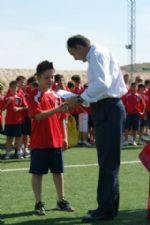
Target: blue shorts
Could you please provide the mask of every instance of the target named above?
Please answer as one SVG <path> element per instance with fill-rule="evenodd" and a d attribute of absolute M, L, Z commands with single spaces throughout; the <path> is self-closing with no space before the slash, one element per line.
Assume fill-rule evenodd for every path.
<path fill-rule="evenodd" d="M 23 124 L 22 125 L 22 134 L 25 135 L 30 135 L 31 133 L 31 119 L 30 121 L 29 117 L 26 117 Z"/>
<path fill-rule="evenodd" d="M 147 123 L 150 130 L 150 111 L 147 111 Z"/>
<path fill-rule="evenodd" d="M 45 149 L 35 149 L 31 150 L 31 161 L 29 173 L 36 174 L 41 174 L 39 175 L 46 174 L 47 174 L 49 169 L 51 173 L 63 173 L 64 171 L 63 154 L 63 153 L 62 149 L 58 148 L 49 148 Z"/>
<path fill-rule="evenodd" d="M 127 114 L 127 116 L 125 124 L 125 129 L 130 130 L 132 129 L 136 131 L 137 130 L 139 129 L 140 119 L 140 118 L 139 114 Z"/>
<path fill-rule="evenodd" d="M 142 128 L 146 126 L 147 126 L 147 120 L 141 119 L 140 120 L 140 128 Z"/>
<path fill-rule="evenodd" d="M 20 124 L 6 124 L 4 129 L 3 134 L 9 137 L 21 137 L 22 135 L 22 125 Z"/>

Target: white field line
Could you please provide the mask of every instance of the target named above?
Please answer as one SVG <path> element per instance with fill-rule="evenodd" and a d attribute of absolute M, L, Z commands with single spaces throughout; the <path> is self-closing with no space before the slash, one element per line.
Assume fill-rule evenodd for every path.
<path fill-rule="evenodd" d="M 91 167 L 98 166 L 98 164 L 96 163 L 92 164 L 86 164 L 72 165 L 65 165 L 65 168 L 74 168 L 87 167 Z M 26 171 L 30 169 L 28 168 L 16 168 L 12 169 L 0 169 L 0 172 L 11 172 L 22 171 Z M 130 164 L 134 164 L 141 163 L 138 159 L 137 161 L 124 161 L 120 163 L 123 165 Z"/>

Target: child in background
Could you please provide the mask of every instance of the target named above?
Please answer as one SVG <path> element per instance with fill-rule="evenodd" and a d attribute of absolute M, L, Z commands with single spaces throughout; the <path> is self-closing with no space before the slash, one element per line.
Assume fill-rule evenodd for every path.
<path fill-rule="evenodd" d="M 6 144 L 6 150 L 5 159 L 9 159 L 11 155 L 11 149 L 14 136 L 15 138 L 15 147 L 17 155 L 18 158 L 22 158 L 22 153 L 21 149 L 22 143 L 22 130 L 23 116 L 22 111 L 26 110 L 28 108 L 27 105 L 25 98 L 20 94 L 16 91 L 18 90 L 17 85 L 17 81 L 11 81 L 9 85 L 9 91 L 7 95 L 6 95 L 4 99 L 4 103 L 3 110 L 7 109 L 6 113 L 5 122 L 5 128 L 4 133 L 7 137 Z"/>
<path fill-rule="evenodd" d="M 2 126 L 3 120 L 2 112 L 4 101 L 3 90 L 4 88 L 2 84 L 0 82 L 0 133 L 4 132 L 3 131 L 3 124 Z"/>
<path fill-rule="evenodd" d="M 146 105 L 147 119 L 147 130 L 146 134 L 149 135 L 150 135 L 150 79 L 146 80 L 145 81 L 145 87 L 146 101 Z"/>
<path fill-rule="evenodd" d="M 128 145 L 128 139 L 129 131 L 132 129 L 133 140 L 132 143 L 133 146 L 137 146 L 136 140 L 136 136 L 139 129 L 140 114 L 141 115 L 145 114 L 144 113 L 144 110 L 145 104 L 142 98 L 137 92 L 137 85 L 136 83 L 132 83 L 131 85 L 130 92 L 127 94 L 124 102 L 127 114 L 127 117 L 125 125 L 125 140 L 123 144 L 124 145 Z"/>
<path fill-rule="evenodd" d="M 29 138 L 31 131 L 31 124 L 30 119 L 28 115 L 28 109 L 27 109 L 23 111 L 22 112 L 23 121 L 22 126 L 22 146 L 23 156 L 26 158 L 30 156 L 30 151 L 28 149 L 29 142 Z M 30 94 L 28 89 L 27 88 L 27 81 L 25 77 L 23 76 L 19 76 L 16 78 L 18 90 L 17 91 L 19 94 L 23 96 L 26 100 L 27 102 L 27 96 Z"/>
<path fill-rule="evenodd" d="M 138 92 L 141 97 L 142 97 L 144 105 L 143 103 L 142 107 L 144 108 L 141 108 L 141 112 L 142 112 L 144 113 L 140 115 L 140 123 L 139 136 L 139 140 L 138 144 L 143 144 L 141 145 L 145 144 L 145 142 L 143 138 L 144 130 L 147 124 L 147 120 L 146 109 L 146 100 L 145 89 L 145 85 L 141 84 L 139 84 L 138 87 Z"/>

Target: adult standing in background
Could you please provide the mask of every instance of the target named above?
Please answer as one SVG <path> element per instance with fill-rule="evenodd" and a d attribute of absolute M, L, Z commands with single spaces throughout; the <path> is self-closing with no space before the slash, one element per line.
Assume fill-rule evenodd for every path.
<path fill-rule="evenodd" d="M 120 156 L 121 137 L 125 115 L 125 109 L 120 99 L 127 91 L 120 68 L 116 59 L 110 51 L 102 47 L 97 47 L 91 44 L 90 40 L 81 35 L 77 35 L 70 37 L 67 41 L 67 46 L 69 53 L 73 56 L 75 60 L 80 60 L 84 62 L 88 61 L 88 72 L 87 70 L 88 87 L 82 94 L 69 100 L 70 107 L 74 107 L 79 104 L 81 104 L 85 101 L 91 103 L 92 110 L 92 114 L 95 130 L 96 143 L 99 169 L 99 174 L 97 190 L 97 200 L 98 206 L 96 210 L 89 210 L 87 215 L 83 217 L 83 222 L 91 222 L 97 220 L 105 220 L 114 219 L 118 212 L 119 204 L 119 178 Z"/>

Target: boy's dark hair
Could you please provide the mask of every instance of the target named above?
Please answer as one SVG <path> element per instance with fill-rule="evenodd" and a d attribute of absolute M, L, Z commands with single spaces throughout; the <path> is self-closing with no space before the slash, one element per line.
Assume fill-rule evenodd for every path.
<path fill-rule="evenodd" d="M 29 77 L 27 80 L 27 85 L 31 84 L 36 81 L 36 80 L 35 76 L 31 76 L 33 77 Z"/>
<path fill-rule="evenodd" d="M 54 76 L 54 80 L 55 82 L 59 82 L 63 77 L 63 75 L 59 74 L 57 74 Z"/>
<path fill-rule="evenodd" d="M 88 88 L 88 84 L 86 82 L 83 86 L 85 89 Z"/>
<path fill-rule="evenodd" d="M 137 86 L 137 83 L 136 82 L 132 82 L 131 85 L 131 87 L 136 86 Z"/>
<path fill-rule="evenodd" d="M 71 78 L 71 80 L 77 83 L 81 83 L 81 79 L 79 75 L 73 75 Z"/>
<path fill-rule="evenodd" d="M 69 88 L 74 88 L 74 86 L 75 86 L 73 82 L 69 81 L 67 85 L 68 88 L 71 89 Z"/>
<path fill-rule="evenodd" d="M 139 84 L 138 87 L 138 89 L 143 88 L 145 89 L 145 85 L 143 84 Z"/>
<path fill-rule="evenodd" d="M 150 84 L 150 79 L 146 79 L 144 83 L 146 85 Z"/>
<path fill-rule="evenodd" d="M 15 85 L 17 86 L 17 81 L 15 80 L 14 80 L 9 83 L 9 87 L 13 87 L 11 86 Z"/>
<path fill-rule="evenodd" d="M 17 82 L 21 80 L 25 80 L 26 78 L 23 76 L 17 76 L 16 80 Z"/>
<path fill-rule="evenodd" d="M 76 35 L 71 37 L 67 40 L 67 47 L 72 48 L 76 47 L 76 45 L 80 45 L 85 47 L 89 47 L 91 45 L 90 40 L 83 36 L 79 34 L 80 35 Z"/>
<path fill-rule="evenodd" d="M 39 86 L 38 82 L 36 81 L 35 81 L 31 83 L 32 87 L 35 88 Z"/>
<path fill-rule="evenodd" d="M 44 61 L 38 64 L 37 69 L 36 67 L 36 72 L 37 76 L 41 76 L 40 75 L 47 70 L 54 69 L 53 64 L 53 63 L 46 60 L 47 61 Z"/>

